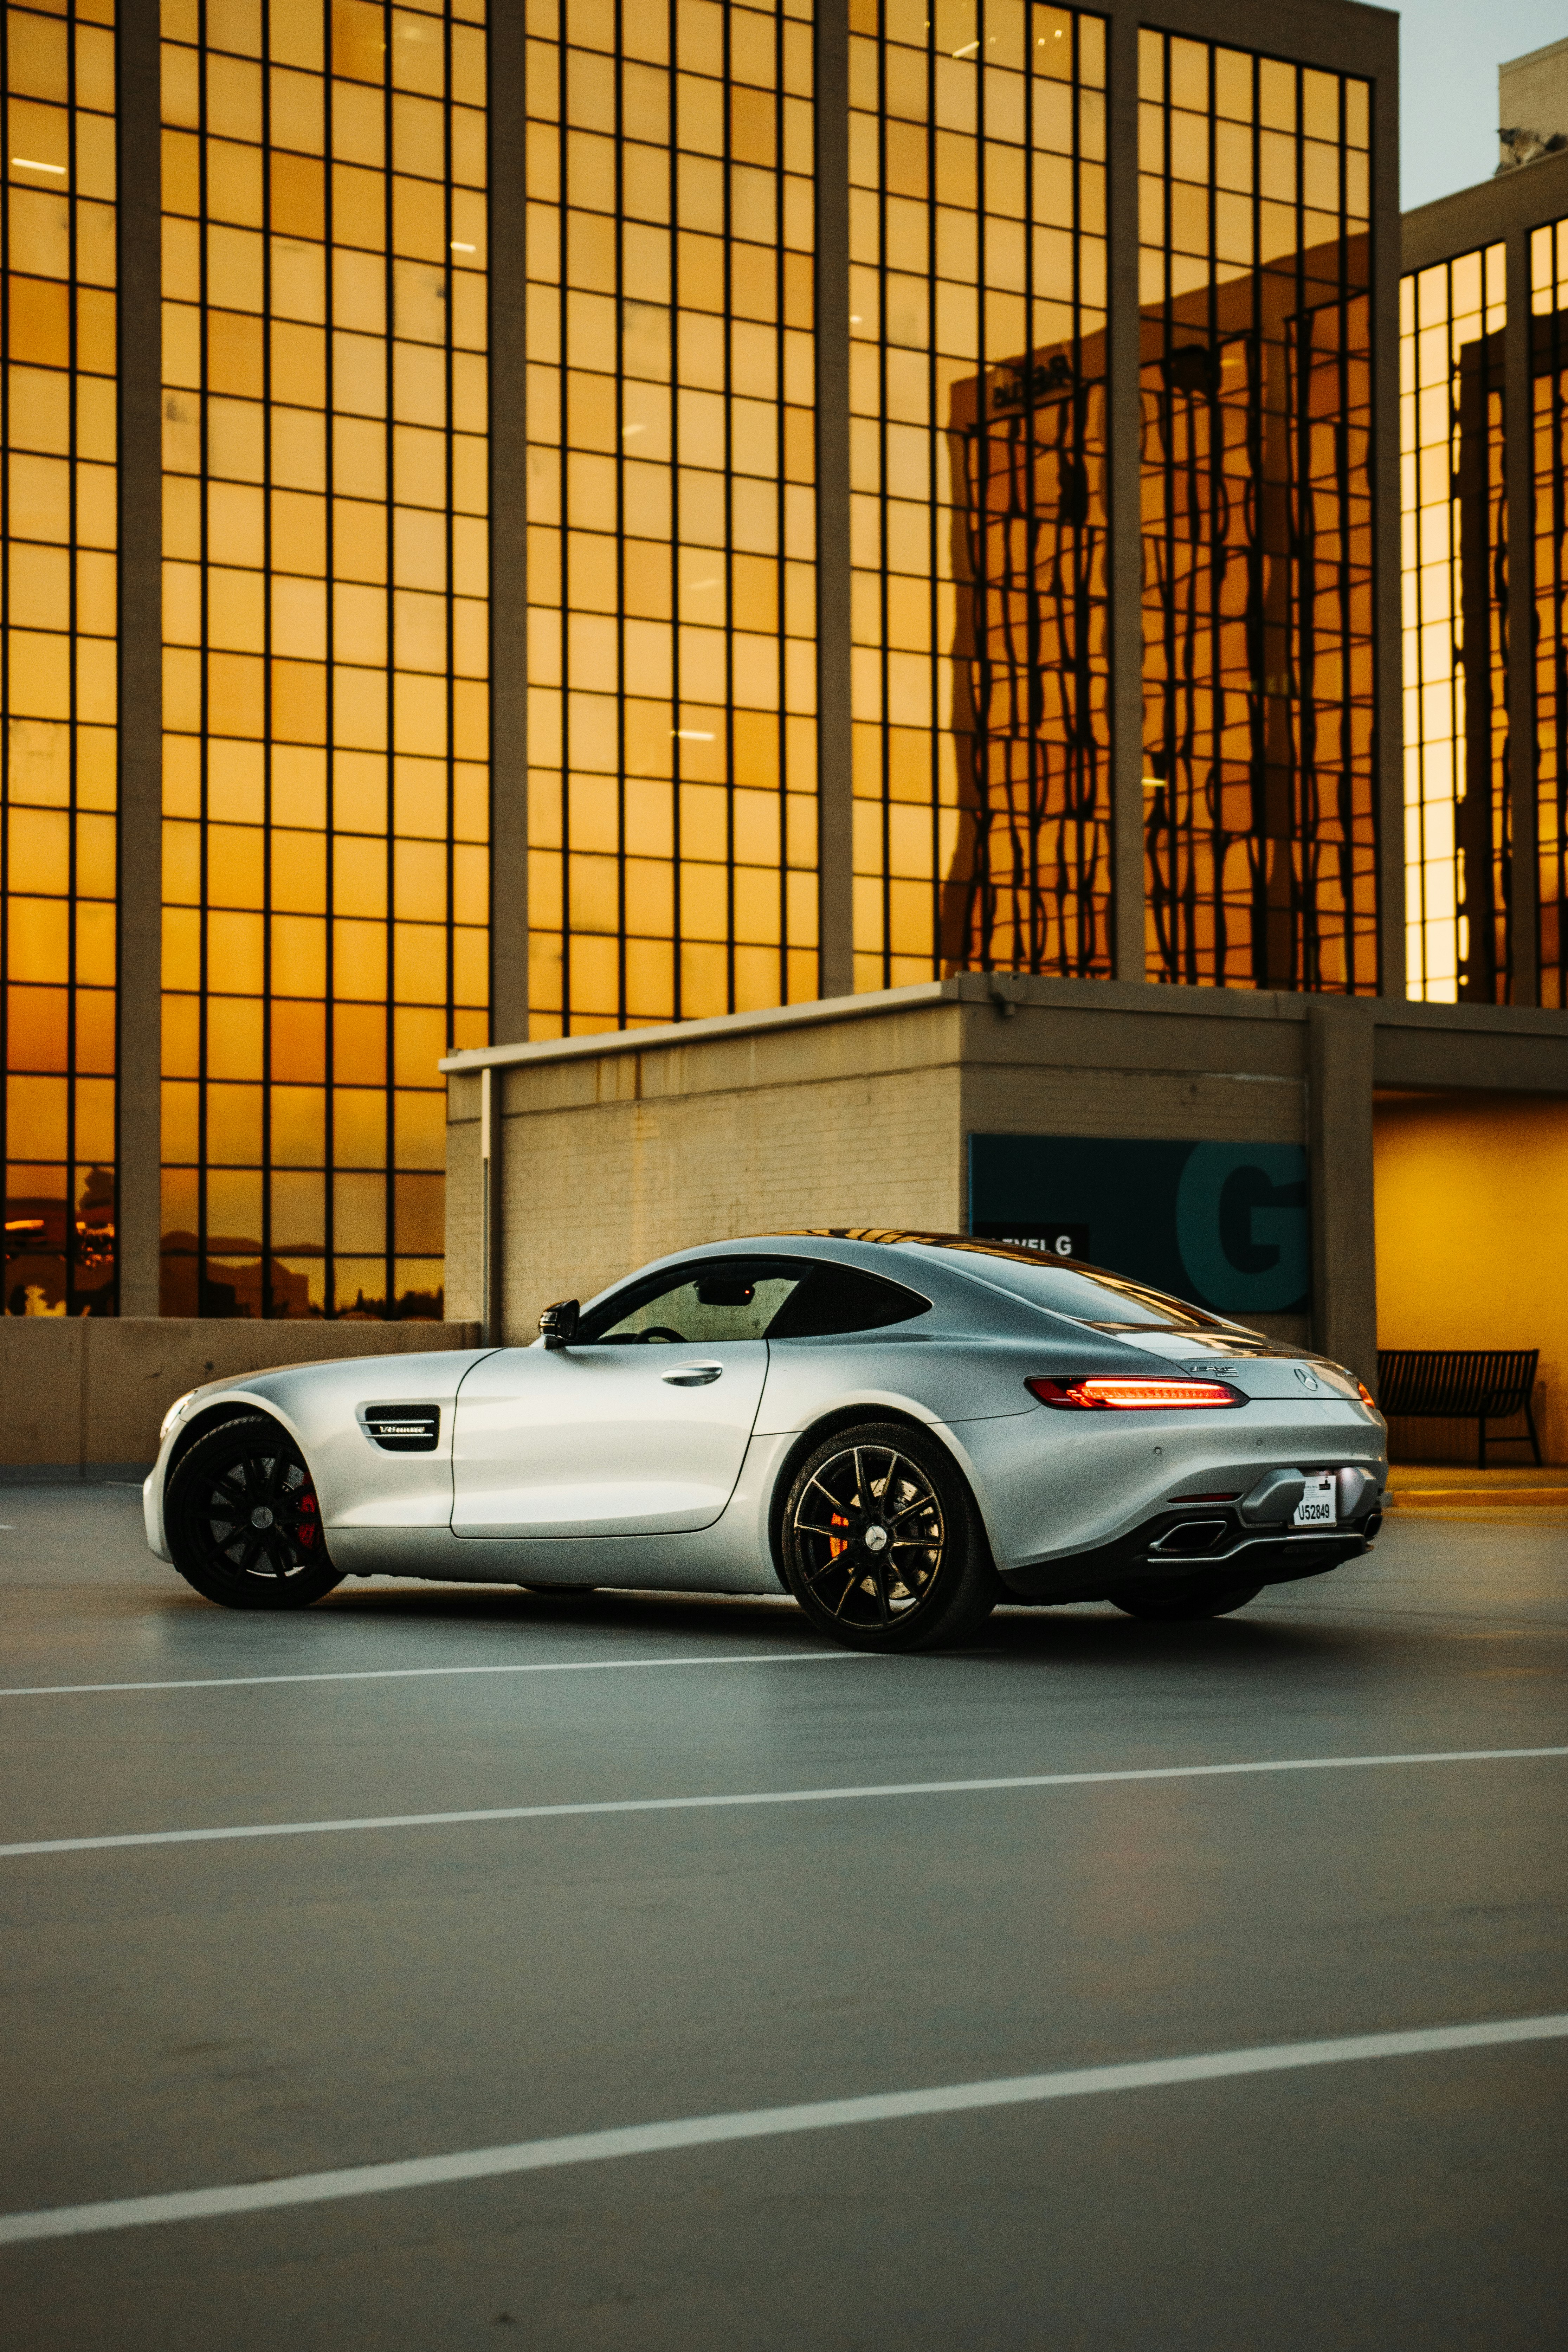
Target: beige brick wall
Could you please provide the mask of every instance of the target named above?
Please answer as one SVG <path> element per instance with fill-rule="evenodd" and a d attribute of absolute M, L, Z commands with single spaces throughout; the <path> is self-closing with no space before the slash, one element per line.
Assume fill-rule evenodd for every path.
<path fill-rule="evenodd" d="M 1023 1006 L 1006 1020 L 990 1003 L 948 1000 L 862 1017 L 514 1065 L 503 1072 L 504 1315 L 508 1339 L 531 1339 L 542 1305 L 568 1295 L 584 1298 L 657 1255 L 711 1240 L 809 1225 L 882 1225 L 959 1231 L 966 1220 L 966 1134 L 974 1131 L 1303 1141 L 1302 1026 L 1269 1019 L 1210 1021 L 1091 1016 L 1072 1008 Z M 448 1137 L 448 1311 L 479 1313 L 480 1210 L 477 1077 L 453 1077 Z M 1164 1067 L 1175 1048 L 1197 1067 Z M 1299 1338 L 1295 1318 L 1270 1318 Z"/>
<path fill-rule="evenodd" d="M 509 1072 L 504 1134 L 505 1322 L 509 1339 L 531 1338 L 541 1306 L 563 1296 L 587 1297 L 655 1256 L 705 1242 L 807 1225 L 897 1225 L 954 1230 L 959 1215 L 962 1159 L 958 1067 L 947 1055 L 957 1032 L 944 1007 L 919 1016 L 595 1059 Z M 477 1163 L 466 1181 L 477 1196 Z"/>
<path fill-rule="evenodd" d="M 957 1072 L 937 1070 L 646 1101 L 508 1118 L 505 1137 L 506 1328 L 509 1338 L 531 1337 L 541 1307 L 568 1294 L 584 1298 L 653 1257 L 703 1243 L 811 1224 L 956 1227 L 960 1177 Z"/>

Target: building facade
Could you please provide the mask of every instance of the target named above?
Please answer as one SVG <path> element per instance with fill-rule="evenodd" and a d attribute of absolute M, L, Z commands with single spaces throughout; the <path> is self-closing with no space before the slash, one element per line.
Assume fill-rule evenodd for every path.
<path fill-rule="evenodd" d="M 1331 0 L 1292 7 L 1276 48 L 1240 0 L 1075 10 L 1008 0 L 21 0 L 6 13 L 5 818 L 6 1312 L 196 1317 L 429 1317 L 442 1312 L 443 1055 L 484 1044 L 728 1014 L 983 970 L 1365 996 L 1404 988 L 1406 928 L 1396 669 L 1396 20 Z M 1475 852 L 1513 877 L 1510 988 L 1528 1003 L 1513 845 Z M 1449 858 L 1436 813 L 1416 879 Z"/>
<path fill-rule="evenodd" d="M 1401 335 L 1407 992 L 1411 997 L 1560 1007 L 1568 1001 L 1568 43 L 1502 68 L 1503 161 L 1495 178 L 1405 216 Z"/>

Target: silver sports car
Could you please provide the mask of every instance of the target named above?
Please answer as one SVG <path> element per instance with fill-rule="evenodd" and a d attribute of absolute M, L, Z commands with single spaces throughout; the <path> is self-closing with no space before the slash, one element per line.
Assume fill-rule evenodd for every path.
<path fill-rule="evenodd" d="M 961 1641 L 1003 1600 L 1043 1603 L 1105 1598 L 1137 1617 L 1185 1621 L 1235 1611 L 1268 1584 L 1318 1575 L 1366 1550 L 1380 1526 L 1386 1431 L 1367 1391 L 1343 1368 L 1095 1267 L 966 1236 L 887 1231 L 820 1231 L 736 1241 L 666 1257 L 589 1301 L 549 1307 L 533 1345 L 320 1362 L 208 1383 L 172 1406 L 144 1495 L 149 1544 L 205 1596 L 234 1607 L 303 1607 L 351 1575 L 396 1575 L 581 1591 L 599 1587 L 791 1593 L 821 1631 L 858 1649 L 918 1650 Z"/>

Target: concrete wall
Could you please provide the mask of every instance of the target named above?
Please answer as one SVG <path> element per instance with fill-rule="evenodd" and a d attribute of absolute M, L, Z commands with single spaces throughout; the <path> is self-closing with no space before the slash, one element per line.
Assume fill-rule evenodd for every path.
<path fill-rule="evenodd" d="M 0 1317 L 0 1482 L 56 1476 L 141 1475 L 155 1457 L 161 1416 L 177 1395 L 205 1380 L 321 1359 L 475 1346 L 478 1328 L 468 1323 Z"/>
<path fill-rule="evenodd" d="M 475 1050 L 448 1059 L 447 1300 L 455 1313 L 481 1318 L 480 1072 L 490 1073 L 500 1160 L 500 1244 L 505 1339 L 527 1341 L 550 1299 L 592 1294 L 658 1255 L 712 1240 L 791 1228 L 854 1225 L 963 1231 L 967 1223 L 965 1139 L 973 1132 L 1306 1144 L 1313 1234 L 1312 1316 L 1246 1318 L 1288 1339 L 1307 1340 L 1374 1381 L 1379 1331 L 1373 1212 L 1373 1090 L 1442 1088 L 1480 1105 L 1527 1088 L 1542 1104 L 1568 1106 L 1568 1014 L 1534 1009 L 1428 1004 L 973 973 L 875 994 L 643 1030 Z M 1428 1230 L 1409 1264 L 1412 1293 L 1442 1244 Z M 1488 1181 L 1489 1203 L 1511 1197 L 1501 1160 Z M 1531 1245 L 1522 1229 L 1511 1246 L 1528 1269 Z M 1411 1249 L 1396 1216 L 1382 1229 Z M 1511 1188 L 1525 1215 L 1533 1183 Z"/>
<path fill-rule="evenodd" d="M 1378 1101 L 1374 1115 L 1379 1339 L 1385 1348 L 1540 1348 L 1541 1364 L 1534 1412 L 1546 1461 L 1568 1465 L 1568 1101 L 1521 1097 L 1463 1097 L 1448 1095 Z M 1475 1423 L 1400 1421 L 1391 1428 L 1398 1459 L 1475 1461 Z M 1509 1445 L 1496 1457 L 1500 1463 L 1529 1463 L 1527 1447 Z"/>
<path fill-rule="evenodd" d="M 560 1297 L 586 1297 L 653 1257 L 712 1240 L 817 1224 L 894 1224 L 952 1231 L 960 1226 L 962 1167 L 957 1005 L 941 1004 L 883 1018 L 715 1037 L 611 1055 L 539 1061 L 506 1070 L 501 1123 L 505 1337 L 531 1339 L 541 1307 Z M 478 1197 L 479 1080 L 453 1078 L 449 1162 Z M 466 1312 L 478 1311 L 478 1246 L 460 1228 L 457 1254 L 448 1241 L 447 1299 Z"/>
<path fill-rule="evenodd" d="M 1272 998 L 1251 997 L 1252 1019 L 1205 1019 L 1152 1011 L 1131 1018 L 1124 1008 L 1089 1009 L 1019 1001 L 1010 1017 L 993 1003 L 964 1005 L 963 1134 L 1030 1134 L 1204 1141 L 1307 1143 L 1306 1024 L 1274 1017 Z M 1254 1313 L 1244 1318 L 1279 1339 L 1303 1345 L 1310 1339 L 1310 1317 Z"/>

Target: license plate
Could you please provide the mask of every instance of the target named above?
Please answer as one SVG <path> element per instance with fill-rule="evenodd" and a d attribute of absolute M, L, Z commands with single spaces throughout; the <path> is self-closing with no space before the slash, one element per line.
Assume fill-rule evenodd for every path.
<path fill-rule="evenodd" d="M 1335 1474 L 1328 1473 L 1310 1475 L 1307 1478 L 1303 1496 L 1293 1515 L 1293 1525 L 1299 1528 L 1333 1526 L 1337 1518 Z"/>

